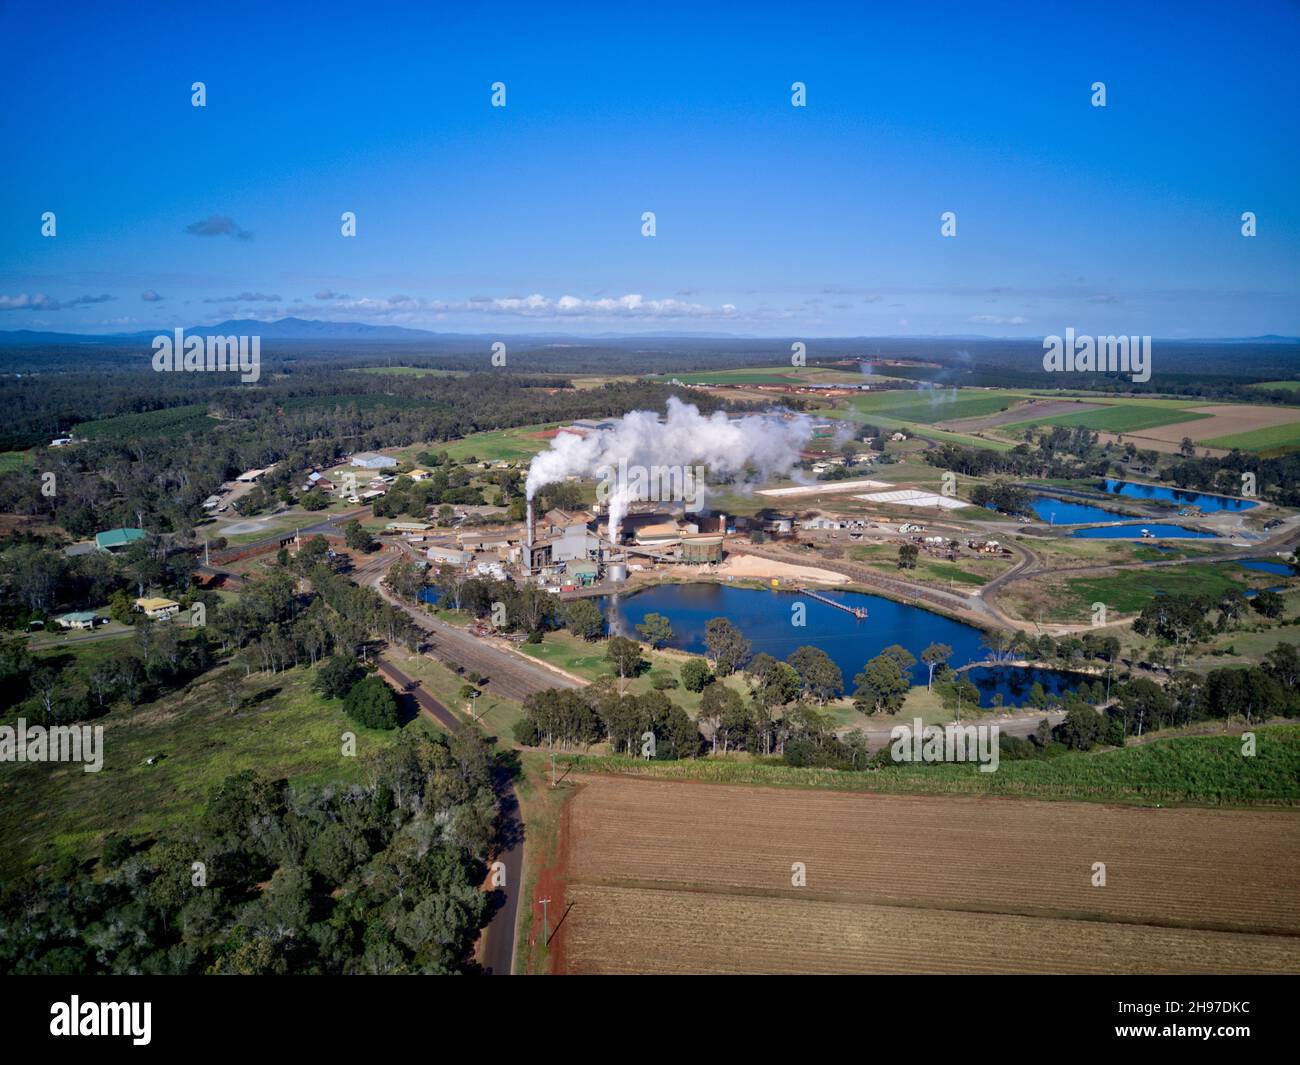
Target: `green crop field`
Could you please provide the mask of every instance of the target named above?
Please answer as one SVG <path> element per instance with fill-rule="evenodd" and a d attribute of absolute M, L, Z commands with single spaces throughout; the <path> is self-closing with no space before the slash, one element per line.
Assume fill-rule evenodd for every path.
<path fill-rule="evenodd" d="M 972 417 L 983 417 L 1001 412 L 1023 398 L 1023 394 L 998 390 L 961 390 L 938 387 L 933 389 L 915 389 L 884 391 L 850 398 L 849 405 L 869 421 L 877 414 L 899 420 L 931 425 L 940 422 Z"/>
<path fill-rule="evenodd" d="M 1300 420 L 1290 424 L 1263 428 L 1247 432 L 1198 441 L 1205 446 L 1230 449 L 1235 448 L 1245 451 L 1260 453 L 1282 453 L 1300 449 Z"/>
<path fill-rule="evenodd" d="M 997 773 L 981 773 L 975 764 L 898 764 L 882 770 L 859 772 L 784 766 L 771 760 L 706 758 L 658 762 L 625 757 L 565 755 L 561 760 L 576 771 L 750 785 L 907 794 L 978 795 L 1150 805 L 1157 803 L 1213 806 L 1300 805 L 1300 726 L 1275 725 L 1257 728 L 1258 746 L 1255 758 L 1242 759 L 1240 738 L 1231 735 L 1168 738 L 1126 748 L 1064 753 L 1054 757 L 1001 761 Z"/>
<path fill-rule="evenodd" d="M 1209 563 L 1189 563 L 1183 566 L 1121 571 L 1108 576 L 1069 579 L 1066 584 L 1075 602 L 1075 611 L 1086 611 L 1093 602 L 1105 603 L 1109 611 L 1125 614 L 1140 612 L 1155 596 L 1175 594 L 1216 596 L 1232 588 L 1243 590 L 1248 586 L 1237 578 L 1241 572 L 1238 568 Z"/>
<path fill-rule="evenodd" d="M 918 423 L 874 412 L 861 412 L 850 409 L 829 408 L 812 412 L 813 417 L 870 424 L 887 431 L 902 430 L 913 434 L 922 433 L 926 438 L 942 442 L 951 443 L 966 447 L 978 447 L 998 451 L 1009 451 L 1016 445 L 1005 441 L 936 429 Z M 882 479 L 891 479 L 888 475 L 889 467 L 881 468 Z M 889 444 L 889 450 L 896 450 L 895 445 Z"/>
<path fill-rule="evenodd" d="M 1173 407 L 1137 404 L 1114 404 L 1098 409 L 1075 412 L 1010 424 L 1001 428 L 1009 431 L 1044 425 L 1056 425 L 1068 427 L 1083 426 L 1094 431 L 1131 432 L 1173 424 L 1204 419 L 1210 416 L 1182 410 Z"/>
<path fill-rule="evenodd" d="M 1261 390 L 1283 390 L 1295 392 L 1300 392 L 1300 380 L 1284 380 L 1280 381 L 1270 381 L 1253 383 L 1247 386 L 1248 388 Z"/>

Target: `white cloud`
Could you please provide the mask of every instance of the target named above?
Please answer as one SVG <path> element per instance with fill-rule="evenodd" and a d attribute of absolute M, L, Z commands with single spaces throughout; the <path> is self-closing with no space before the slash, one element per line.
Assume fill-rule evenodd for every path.
<path fill-rule="evenodd" d="M 79 296 L 68 300 L 61 300 L 42 293 L 31 295 L 23 293 L 14 296 L 0 295 L 0 310 L 34 310 L 51 311 L 112 301 L 115 297 L 108 294 Z"/>
<path fill-rule="evenodd" d="M 417 313 L 493 315 L 546 319 L 606 318 L 620 319 L 698 319 L 735 317 L 737 308 L 732 303 L 711 306 L 672 298 L 649 299 L 639 294 L 630 294 L 615 298 L 586 299 L 566 294 L 557 298 L 535 293 L 525 296 L 489 297 L 477 296 L 467 300 L 455 301 L 396 295 L 384 299 L 335 297 L 331 308 L 340 313 L 355 313 L 393 317 Z M 318 292 L 317 299 L 326 298 Z"/>
<path fill-rule="evenodd" d="M 971 316 L 968 321 L 975 324 L 1012 325 L 1023 325 L 1027 323 L 1027 319 L 1021 316 L 1006 316 L 983 314 Z"/>

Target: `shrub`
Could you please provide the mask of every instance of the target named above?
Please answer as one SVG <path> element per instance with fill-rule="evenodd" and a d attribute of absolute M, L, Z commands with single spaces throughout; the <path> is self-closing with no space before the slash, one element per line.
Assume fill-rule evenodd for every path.
<path fill-rule="evenodd" d="M 367 727 L 386 730 L 396 728 L 398 724 L 398 707 L 396 697 L 387 683 L 377 676 L 369 676 L 355 683 L 345 697 L 343 707 L 345 714 L 353 720 Z"/>

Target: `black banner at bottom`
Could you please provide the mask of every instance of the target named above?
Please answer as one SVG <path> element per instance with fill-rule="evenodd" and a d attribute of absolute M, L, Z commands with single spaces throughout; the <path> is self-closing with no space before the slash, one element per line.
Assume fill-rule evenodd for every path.
<path fill-rule="evenodd" d="M 661 1017 L 665 1032 L 677 1029 L 687 1012 L 751 1018 L 756 996 L 766 993 L 744 978 L 695 977 L 628 998 L 611 976 L 599 990 L 591 977 L 522 980 L 313 978 L 6 977 L 4 1048 L 94 1051 L 110 1043 L 131 1051 L 270 1049 L 374 1051 L 391 1039 L 436 1035 L 439 1028 L 489 1046 L 532 1020 L 540 1029 L 580 1024 L 585 1043 L 607 1026 L 611 1038 L 621 1041 L 630 1028 L 624 1007 L 635 1015 L 640 1036 Z M 821 978 L 794 999 L 782 988 L 782 1020 L 762 1037 L 771 1050 L 817 1048 L 823 1039 L 842 1045 L 844 1017 L 869 1017 L 870 1040 L 893 1030 L 904 1042 L 964 1048 L 992 1036 L 1001 1045 L 1037 1037 L 1054 1038 L 1077 1050 L 1121 1044 L 1160 1044 L 1184 1052 L 1195 1043 L 1228 1053 L 1243 1045 L 1257 1050 L 1294 1044 L 1297 982 L 1286 977 L 891 977 Z M 712 981 L 705 1000 L 700 998 L 699 980 Z"/>

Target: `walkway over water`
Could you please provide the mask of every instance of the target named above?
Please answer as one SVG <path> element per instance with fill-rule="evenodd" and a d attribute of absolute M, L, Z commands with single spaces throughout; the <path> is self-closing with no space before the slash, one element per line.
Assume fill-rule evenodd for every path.
<path fill-rule="evenodd" d="M 798 592 L 825 604 L 853 614 L 857 619 L 865 619 L 869 616 L 867 608 L 854 607 L 805 588 L 799 588 Z"/>

